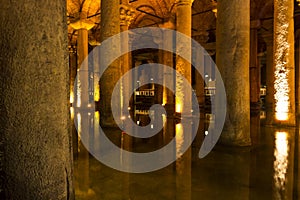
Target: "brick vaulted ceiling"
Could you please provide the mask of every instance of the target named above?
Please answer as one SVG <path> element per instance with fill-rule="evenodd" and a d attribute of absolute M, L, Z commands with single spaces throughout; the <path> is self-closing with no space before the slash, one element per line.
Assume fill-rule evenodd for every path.
<path fill-rule="evenodd" d="M 158 26 L 164 22 L 171 20 L 175 21 L 176 4 L 177 0 L 120 0 L 129 4 L 135 11 L 135 17 L 130 26 L 132 28 L 151 26 Z M 201 36 L 207 36 L 207 42 L 215 42 L 214 34 L 216 27 L 216 13 L 215 13 L 217 5 L 217 0 L 194 0 L 192 7 L 192 34 L 194 38 Z M 89 37 L 91 41 L 98 41 L 101 29 L 100 22 L 101 15 L 100 0 L 67 0 L 67 8 L 68 22 L 71 23 L 77 20 L 81 17 L 84 17 L 96 25 L 89 31 Z M 250 0 L 251 4 L 251 20 L 261 19 L 264 27 L 264 20 L 272 19 L 273 13 L 273 0 Z M 69 25 L 69 38 L 70 44 L 76 42 L 76 31 Z M 295 2 L 295 10 L 299 9 L 299 6 Z"/>

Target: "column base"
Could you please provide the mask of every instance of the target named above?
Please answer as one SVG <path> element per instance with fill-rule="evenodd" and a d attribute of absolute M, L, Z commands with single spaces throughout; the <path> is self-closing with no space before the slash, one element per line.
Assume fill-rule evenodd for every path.
<path fill-rule="evenodd" d="M 250 125 L 249 128 L 244 128 L 248 130 L 244 130 L 240 129 L 238 130 L 230 129 L 224 130 L 224 128 L 222 132 L 219 141 L 219 143 L 225 145 L 233 146 L 244 147 L 251 146 L 250 129 Z M 247 132 L 250 134 L 248 136 L 244 133 Z"/>

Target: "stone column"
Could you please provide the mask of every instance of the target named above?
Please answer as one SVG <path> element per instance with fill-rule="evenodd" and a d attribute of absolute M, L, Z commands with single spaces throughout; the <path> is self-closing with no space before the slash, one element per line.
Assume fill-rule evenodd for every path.
<path fill-rule="evenodd" d="M 275 69 L 274 73 L 275 77 L 274 85 L 275 113 L 275 123 L 290 125 L 295 125 L 295 92 L 294 51 L 294 22 L 293 18 L 294 6 L 294 2 L 290 0 L 274 0 L 274 65 Z"/>
<path fill-rule="evenodd" d="M 82 11 L 78 17 L 71 21 L 70 26 L 75 29 L 78 33 L 77 40 L 77 70 L 78 68 L 76 87 L 76 92 L 75 107 L 79 107 L 85 109 L 89 106 L 90 102 L 89 95 L 89 83 L 88 58 L 88 32 L 95 24 L 87 19 L 88 14 Z M 76 169 L 81 172 L 81 176 L 77 176 L 76 184 L 78 182 L 78 189 L 75 193 L 84 195 L 88 193 L 89 189 L 89 153 L 86 147 L 80 142 L 80 138 L 78 138 L 78 135 L 82 137 L 90 137 L 87 135 L 82 135 L 81 130 L 89 130 L 90 117 L 87 112 L 80 112 L 75 114 L 77 118 L 78 126 L 77 134 L 75 141 L 79 141 L 77 148 L 78 152 L 78 164 Z"/>
<path fill-rule="evenodd" d="M 250 0 L 233 0 L 229 1 L 225 0 L 220 0 L 218 3 L 217 32 L 216 30 L 217 36 L 216 46 L 217 52 L 217 64 L 224 82 L 227 95 L 227 114 L 225 123 L 221 137 L 221 141 L 225 144 L 241 146 L 246 146 L 251 144 L 250 135 L 250 118 L 249 71 L 250 27 Z M 218 99 L 218 91 L 216 91 L 216 99 Z"/>
<path fill-rule="evenodd" d="M 89 30 L 94 26 L 93 22 L 87 19 L 87 15 L 88 16 L 86 12 L 81 12 L 77 17 L 71 20 L 70 26 L 78 32 L 77 41 L 77 64 L 78 64 L 77 68 L 80 69 L 80 73 L 77 73 L 77 80 L 76 87 L 77 85 L 75 97 L 76 107 L 86 107 L 90 103 L 89 100 L 88 87 L 89 87 L 88 83 L 89 78 L 88 69 L 88 59 L 86 59 L 88 55 L 88 30 Z M 84 67 L 85 69 L 81 68 Z"/>
<path fill-rule="evenodd" d="M 120 31 L 123 32 L 128 31 L 129 27 L 131 23 L 134 18 L 135 13 L 133 9 L 128 6 L 128 1 L 121 0 L 120 11 Z M 130 100 L 130 96 L 126 94 L 132 90 L 132 80 L 124 80 L 122 83 L 122 99 L 123 97 L 122 104 L 123 102 L 122 109 L 122 118 L 129 118 L 123 114 L 127 111 Z M 121 147 L 128 151 L 132 151 L 132 137 L 126 134 L 133 131 L 131 127 L 127 126 L 125 129 L 127 133 L 122 133 L 121 140 Z M 126 173 L 122 173 L 122 187 L 124 198 L 130 199 L 129 195 L 130 193 L 130 174 Z M 122 75 L 129 71 L 131 67 L 130 65 L 131 53 L 127 53 L 121 56 L 121 71 Z M 121 39 L 121 47 L 122 51 L 129 51 L 129 36 L 130 35 L 123 33 Z M 122 163 L 129 165 L 133 164 L 130 158 L 122 158 Z M 131 166 L 125 166 L 128 168 Z"/>
<path fill-rule="evenodd" d="M 191 37 L 191 9 L 192 4 L 194 0 L 180 0 L 177 2 L 176 13 L 176 27 L 177 31 L 184 34 L 188 37 Z M 176 112 L 181 113 L 185 115 L 189 115 L 190 110 L 184 108 L 189 108 L 191 104 L 191 95 L 183 86 L 183 80 L 177 76 L 176 79 L 176 91 L 175 106 Z M 176 71 L 182 75 L 186 79 L 191 83 L 191 63 L 190 63 L 181 57 L 177 56 L 176 59 Z M 176 37 L 176 51 L 178 55 L 178 53 L 185 54 L 186 56 L 191 58 L 192 54 L 191 45 L 191 41 L 186 41 L 185 38 L 180 37 L 180 38 Z"/>
<path fill-rule="evenodd" d="M 176 199 L 191 199 L 191 146 L 176 162 Z M 178 55 L 179 53 L 184 54 L 188 57 L 192 58 L 192 51 L 191 40 L 185 40 L 185 38 L 181 38 L 176 37 L 176 69 L 177 73 L 180 73 L 191 85 L 191 80 L 192 76 L 191 71 L 191 63 Z M 191 37 L 191 19 L 191 13 L 192 15 L 191 7 L 194 0 L 180 0 L 177 2 L 176 13 L 176 30 L 181 33 L 185 34 L 187 37 Z M 175 111 L 180 113 L 184 117 L 191 116 L 191 110 L 190 110 L 192 103 L 191 93 L 187 89 L 183 87 L 183 81 L 181 77 L 176 76 L 176 88 L 175 107 Z M 192 139 L 190 133 L 191 129 L 191 125 L 187 123 L 181 124 L 176 124 L 176 134 L 181 135 L 179 140 L 183 140 L 188 141 Z M 180 144 L 176 148 L 176 154 L 181 153 Z M 183 141 L 176 141 L 178 144 Z"/>
<path fill-rule="evenodd" d="M 122 105 L 117 103 L 111 102 L 111 97 L 113 89 L 121 76 L 121 71 L 120 62 L 119 58 L 110 65 L 102 76 L 100 80 L 100 123 L 102 127 L 116 127 L 116 125 L 112 115 L 111 108 L 111 103 L 115 106 L 117 111 L 121 113 Z M 101 3 L 101 36 L 100 41 L 101 39 L 101 43 L 110 37 L 120 33 L 120 23 L 119 8 L 120 0 L 102 0 Z M 120 52 L 120 48 L 119 44 L 117 44 L 110 49 L 109 49 L 101 55 L 101 59 L 107 59 L 112 52 Z M 121 90 L 120 92 L 120 99 L 121 97 Z"/>
<path fill-rule="evenodd" d="M 169 90 L 168 88 L 164 87 L 163 86 L 162 102 L 162 106 L 163 104 L 165 108 L 169 117 L 172 117 L 175 111 L 175 104 L 174 93 Z M 164 65 L 174 68 L 173 55 L 173 53 L 171 52 L 160 50 L 159 58 L 159 62 L 163 64 Z M 161 44 L 163 49 L 173 49 L 174 41 L 173 43 L 173 38 L 174 36 L 172 32 L 166 31 L 164 32 L 163 33 L 163 41 L 161 41 L 160 46 Z M 163 28 L 174 30 L 175 28 L 174 19 L 170 19 L 159 26 Z M 171 73 L 171 74 L 166 71 L 162 73 L 164 73 L 163 79 L 164 77 L 164 83 L 167 81 L 174 80 L 174 79 L 175 74 Z M 170 89 L 175 91 L 175 85 L 172 85 Z M 175 84 L 175 81 L 171 82 Z"/>
<path fill-rule="evenodd" d="M 295 59 L 296 77 L 296 106 L 297 114 L 300 115 L 300 30 L 299 28 L 296 32 L 297 36 L 296 37 L 296 49 L 295 53 L 296 53 Z"/>
<path fill-rule="evenodd" d="M 201 74 L 200 74 L 196 72 L 195 75 L 195 84 L 194 88 L 196 92 L 198 103 L 200 108 L 204 108 L 205 106 L 205 98 L 204 83 L 205 77 L 202 77 Z M 196 66 L 197 64 L 199 69 L 202 69 L 202 75 L 204 75 L 205 67 L 206 67 L 205 64 L 205 57 L 206 53 L 204 48 L 201 48 L 196 50 L 197 54 L 196 55 L 192 54 L 195 56 L 196 64 Z M 204 47 L 208 39 L 208 34 L 207 32 L 203 32 L 193 38 L 200 43 L 202 47 Z M 209 67 L 210 69 L 212 65 L 210 65 Z"/>
<path fill-rule="evenodd" d="M 126 5 L 122 4 L 121 6 L 120 4 L 120 30 L 121 32 L 125 32 L 129 30 L 129 27 L 135 15 L 134 9 L 125 4 Z M 123 99 L 128 99 L 128 103 L 123 100 L 123 107 L 124 111 L 123 112 L 128 109 L 128 106 L 125 106 L 129 104 L 130 96 L 127 96 L 128 91 L 130 91 L 132 87 L 132 80 L 128 80 L 130 81 L 124 81 L 122 84 L 122 89 Z M 121 71 L 123 75 L 130 70 L 131 66 L 130 67 L 131 61 L 130 63 L 131 56 L 130 52 L 125 54 L 121 57 Z M 129 51 L 129 35 L 124 33 L 122 34 L 121 43 L 121 47 L 122 51 Z M 123 116 L 126 117 L 128 116 Z"/>
<path fill-rule="evenodd" d="M 4 139 L 4 163 L 3 170 L 5 174 L 5 186 L 4 191 L 6 199 L 23 200 L 42 199 L 74 199 L 72 178 L 73 174 L 72 166 L 71 139 L 69 129 L 70 119 L 68 102 L 69 96 L 67 23 L 66 14 L 66 1 L 53 0 L 49 1 L 42 1 L 29 0 L 25 1 L 9 1 L 0 5 L 0 26 L 1 30 L 0 37 L 0 47 L 3 51 L 0 60 L 1 71 L 0 80 L 0 116 L 0 134 Z"/>
<path fill-rule="evenodd" d="M 270 35 L 263 35 L 264 40 L 266 44 L 267 57 L 266 60 L 266 88 L 265 107 L 267 116 L 266 120 L 266 124 L 270 125 L 273 124 L 274 114 L 274 73 L 273 54 L 273 35 L 269 34 Z"/>
<path fill-rule="evenodd" d="M 258 61 L 257 54 L 258 38 L 257 34 L 257 30 L 260 26 L 260 21 L 258 20 L 253 20 L 255 21 L 251 21 L 250 41 L 250 102 L 251 110 L 255 111 L 259 111 L 260 109 L 260 67 Z"/>

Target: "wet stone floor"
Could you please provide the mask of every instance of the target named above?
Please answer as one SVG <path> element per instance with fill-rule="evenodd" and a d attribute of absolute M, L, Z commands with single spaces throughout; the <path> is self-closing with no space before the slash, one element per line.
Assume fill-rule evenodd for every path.
<path fill-rule="evenodd" d="M 207 156 L 201 159 L 197 156 L 201 145 L 201 138 L 205 137 L 207 120 L 200 124 L 196 138 L 190 148 L 183 154 L 181 158 L 168 166 L 154 172 L 142 173 L 127 173 L 118 171 L 104 165 L 92 156 L 85 148 L 80 141 L 74 145 L 76 150 L 74 157 L 75 183 L 75 189 L 76 199 L 81 200 L 173 200 L 196 200 L 200 199 L 213 200 L 267 200 L 271 199 L 282 200 L 295 200 L 300 199 L 300 177 L 299 173 L 300 167 L 299 158 L 300 152 L 299 133 L 299 123 L 296 127 L 282 127 L 266 126 L 262 117 L 258 115 L 251 118 L 251 131 L 252 139 L 255 144 L 253 147 L 235 147 L 223 146 L 218 143 Z M 133 139 L 131 143 L 133 147 L 130 151 L 139 152 L 145 152 L 164 147 L 163 138 L 159 134 L 150 138 L 140 139 Z M 105 131 L 107 136 L 117 145 L 126 149 L 126 145 L 122 142 L 124 139 L 120 130 L 112 130 Z M 164 134 L 167 132 L 176 133 L 177 129 L 165 130 Z"/>

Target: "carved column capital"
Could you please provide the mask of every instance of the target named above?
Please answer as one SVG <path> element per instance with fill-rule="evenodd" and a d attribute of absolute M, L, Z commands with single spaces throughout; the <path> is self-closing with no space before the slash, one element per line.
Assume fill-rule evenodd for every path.
<path fill-rule="evenodd" d="M 121 4 L 120 7 L 120 25 L 126 26 L 130 26 L 130 25 L 132 22 L 135 16 L 135 10 L 132 8 L 128 6 Z"/>

